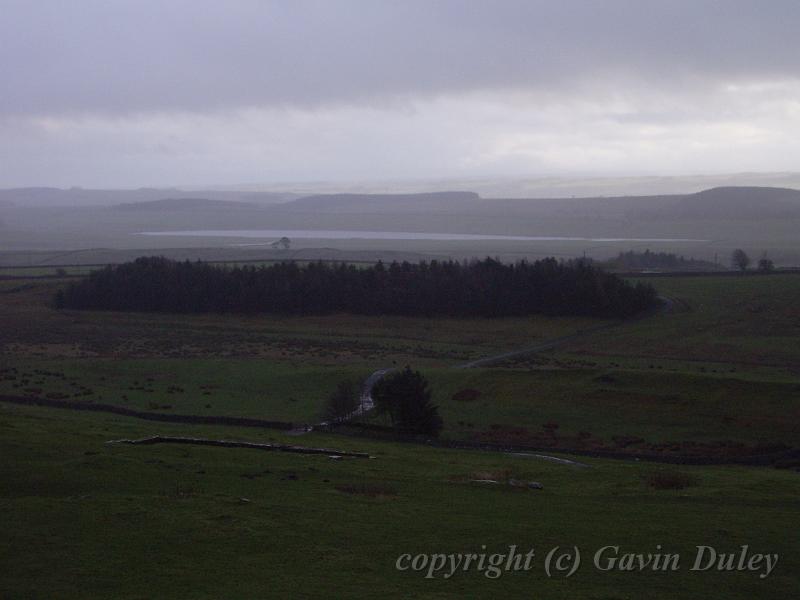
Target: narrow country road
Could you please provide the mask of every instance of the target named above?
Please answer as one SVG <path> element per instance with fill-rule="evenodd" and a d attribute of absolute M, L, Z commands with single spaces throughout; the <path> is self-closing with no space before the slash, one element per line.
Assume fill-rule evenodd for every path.
<path fill-rule="evenodd" d="M 383 377 L 390 372 L 394 371 L 394 368 L 383 368 L 372 373 L 364 382 L 362 387 L 359 406 L 352 414 L 349 418 L 362 415 L 374 408 L 374 401 L 371 394 L 374 385 Z"/>
<path fill-rule="evenodd" d="M 489 366 L 510 359 L 536 353 L 542 351 L 551 349 L 595 332 L 619 326 L 620 323 L 615 322 L 613 323 L 606 323 L 582 330 L 567 336 L 563 336 L 544 341 L 529 347 L 486 357 L 458 365 L 453 368 L 463 369 Z"/>
<path fill-rule="evenodd" d="M 374 401 L 371 394 L 373 386 L 384 376 L 396 369 L 389 367 L 375 371 L 366 378 L 362 386 L 359 398 L 359 406 L 351 413 L 340 420 L 347 421 L 362 416 L 374 408 Z M 305 425 L 290 432 L 290 434 L 301 435 L 318 428 L 328 428 L 329 422 L 322 422 L 313 426 Z"/>
<path fill-rule="evenodd" d="M 619 327 L 625 324 L 642 320 L 660 314 L 672 311 L 675 303 L 671 298 L 660 296 L 661 305 L 638 316 L 631 319 L 615 321 L 594 326 L 569 335 L 543 341 L 529 347 L 486 357 L 458 365 L 453 368 L 463 369 L 489 366 L 510 359 L 528 355 L 561 346 L 575 340 L 603 330 Z"/>

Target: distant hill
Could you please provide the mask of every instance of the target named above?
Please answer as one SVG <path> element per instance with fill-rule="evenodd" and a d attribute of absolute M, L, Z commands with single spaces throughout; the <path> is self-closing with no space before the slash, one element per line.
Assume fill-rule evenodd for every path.
<path fill-rule="evenodd" d="M 728 254 L 731 248 L 742 247 L 755 256 L 765 251 L 782 264 L 800 264 L 797 233 L 800 229 L 800 191 L 787 188 L 745 187 L 720 187 L 689 194 L 569 198 L 484 198 L 473 192 L 458 191 L 404 194 L 335 194 L 313 195 L 271 204 L 255 200 L 251 192 L 176 192 L 171 190 L 101 191 L 32 189 L 0 192 L 0 200 L 12 200 L 16 206 L 0 207 L 0 218 L 7 224 L 0 239 L 7 249 L 27 248 L 54 249 L 98 247 L 175 247 L 225 244 L 221 238 L 156 238 L 136 235 L 145 231 L 231 230 L 234 238 L 234 230 L 345 230 L 475 234 L 541 237 L 527 244 L 508 242 L 507 248 L 539 256 L 552 251 L 568 257 L 579 242 L 560 242 L 551 238 L 586 239 L 579 251 L 610 247 L 610 240 L 663 239 L 651 250 L 672 252 L 704 260 Z M 500 244 L 412 242 L 394 245 L 394 249 L 448 254 L 500 252 Z M 331 244 L 340 249 L 392 247 L 385 243 L 344 241 Z M 45 198 L 73 199 L 76 204 L 41 204 Z M 643 251 L 647 245 L 615 245 L 614 252 L 633 249 Z M 104 204 L 81 204 L 78 199 L 90 196 Z M 608 252 L 596 256 L 609 258 Z"/>
<path fill-rule="evenodd" d="M 190 191 L 173 188 L 145 188 L 122 190 L 88 189 L 76 187 L 67 189 L 43 187 L 29 187 L 25 188 L 0 189 L 0 205 L 7 203 L 26 208 L 51 207 L 110 206 L 114 205 L 156 201 L 168 198 L 186 198 L 195 199 L 200 198 L 213 200 L 249 202 L 261 204 L 271 204 L 288 201 L 300 197 L 295 193 L 212 190 L 198 190 Z"/>
<path fill-rule="evenodd" d="M 321 194 L 304 197 L 281 205 L 280 209 L 322 212 L 334 211 L 339 212 L 352 212 L 369 211 L 390 212 L 397 210 L 404 212 L 419 210 L 423 211 L 434 210 L 458 209 L 481 200 L 480 196 L 474 192 L 462 191 L 446 191 L 442 192 L 401 194 Z"/>
<path fill-rule="evenodd" d="M 202 210 L 226 210 L 247 209 L 258 208 L 254 203 L 220 200 L 214 200 L 203 198 L 166 198 L 164 199 L 150 201 L 118 204 L 110 208 L 114 210 L 125 211 L 171 211 Z"/>
<path fill-rule="evenodd" d="M 325 213 L 384 214 L 432 213 L 462 215 L 472 214 L 489 216 L 499 214 L 550 217 L 556 216 L 576 218 L 712 219 L 735 220 L 800 217 L 800 191 L 787 188 L 749 187 L 717 187 L 695 193 L 670 195 L 567 198 L 492 199 L 484 198 L 473 192 L 460 191 L 406 194 L 323 194 L 310 196 L 273 206 L 278 211 Z"/>
<path fill-rule="evenodd" d="M 681 197 L 674 208 L 677 216 L 697 218 L 710 218 L 731 219 L 752 218 L 750 219 L 794 217 L 800 216 L 800 190 L 785 188 L 755 187 L 718 187 Z"/>
<path fill-rule="evenodd" d="M 134 190 L 98 190 L 78 188 L 24 188 L 0 190 L 0 207 L 9 210 L 43 207 L 69 207 L 114 206 L 118 212 L 208 211 L 218 214 L 221 209 L 247 208 L 258 210 L 268 208 L 276 213 L 298 215 L 291 223 L 297 229 L 307 224 L 298 220 L 301 214 L 305 220 L 307 214 L 374 215 L 410 214 L 469 215 L 488 217 L 520 215 L 530 218 L 613 219 L 744 220 L 794 218 L 800 217 L 800 190 L 775 187 L 727 187 L 713 187 L 697 193 L 649 196 L 624 196 L 557 198 L 485 198 L 472 191 L 449 191 L 422 193 L 348 193 L 301 195 L 292 192 L 212 191 L 189 191 L 177 189 L 142 188 Z"/>

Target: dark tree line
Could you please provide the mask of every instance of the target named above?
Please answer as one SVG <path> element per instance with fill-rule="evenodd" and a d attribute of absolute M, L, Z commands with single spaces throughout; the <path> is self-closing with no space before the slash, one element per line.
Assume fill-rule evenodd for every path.
<path fill-rule="evenodd" d="M 552 258 L 510 265 L 491 259 L 461 263 L 453 261 L 379 264 L 369 267 L 315 262 L 303 267 L 293 262 L 283 262 L 268 266 L 224 268 L 200 262 L 179 262 L 160 257 L 146 257 L 120 265 L 107 267 L 71 284 L 57 295 L 55 302 L 61 308 L 193 313 L 212 312 L 311 314 L 346 312 L 357 314 L 388 314 L 422 316 L 519 316 L 531 314 L 626 317 L 647 309 L 657 302 L 655 290 L 648 284 L 632 285 L 583 261 L 560 262 Z"/>
<path fill-rule="evenodd" d="M 625 252 L 620 252 L 616 258 L 609 260 L 607 264 L 611 267 L 621 269 L 662 268 L 675 269 L 687 269 L 696 267 L 711 268 L 715 267 L 714 263 L 709 262 L 692 258 L 686 258 L 673 253 L 661 252 L 651 252 L 648 248 L 643 252 L 637 252 L 633 250 Z"/>

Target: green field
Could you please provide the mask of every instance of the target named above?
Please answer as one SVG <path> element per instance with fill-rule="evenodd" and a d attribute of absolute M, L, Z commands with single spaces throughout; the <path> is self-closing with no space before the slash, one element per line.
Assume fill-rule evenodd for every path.
<path fill-rule="evenodd" d="M 800 276 L 793 274 L 776 274 L 767 276 L 715 277 L 668 277 L 646 280 L 655 284 L 662 295 L 676 300 L 675 311 L 641 321 L 623 329 L 606 332 L 592 339 L 575 345 L 576 352 L 587 354 L 723 363 L 744 368 L 771 366 L 784 369 L 796 378 L 800 361 L 800 303 Z"/>
<path fill-rule="evenodd" d="M 536 317 L 521 319 L 436 319 L 339 315 L 312 317 L 135 314 L 131 313 L 55 311 L 47 305 L 59 282 L 17 281 L 3 293 L 0 337 L 6 363 L 19 369 L 19 378 L 0 377 L 0 394 L 45 395 L 116 404 L 138 409 L 191 414 L 242 416 L 306 423 L 317 422 L 326 396 L 345 378 L 358 383 L 375 369 L 408 365 L 422 369 L 431 382 L 434 398 L 445 418 L 445 438 L 545 447 L 614 449 L 636 437 L 646 445 L 691 442 L 706 444 L 800 445 L 800 390 L 796 364 L 800 364 L 795 298 L 800 290 L 800 276 L 778 275 L 766 277 L 714 277 L 658 278 L 658 291 L 674 301 L 670 311 L 619 325 L 590 319 Z M 491 368 L 455 369 L 464 362 L 584 331 L 605 323 L 613 326 L 578 338 L 556 349 L 511 359 Z M 476 401 L 452 401 L 454 393 L 466 389 L 478 392 Z M 555 435 L 542 428 L 556 423 Z"/>
<path fill-rule="evenodd" d="M 298 422 L 313 422 L 320 414 L 325 391 L 334 389 L 341 380 L 361 381 L 369 375 L 369 370 L 343 367 L 296 366 L 280 363 L 250 360 L 210 359 L 181 360 L 177 359 L 133 359 L 122 361 L 110 359 L 74 359 L 55 361 L 33 361 L 17 364 L 24 368 L 16 379 L 6 378 L 0 388 L 7 393 L 109 403 L 139 410 L 161 411 L 173 413 L 239 416 Z"/>
<path fill-rule="evenodd" d="M 558 437 L 574 438 L 581 432 L 608 441 L 614 437 L 637 436 L 649 442 L 683 441 L 712 442 L 726 440 L 757 444 L 780 442 L 790 445 L 800 444 L 800 391 L 797 383 L 785 381 L 756 381 L 721 375 L 705 376 L 680 371 L 604 369 L 569 369 L 442 371 L 430 373 L 437 402 L 442 409 L 448 434 L 465 437 L 479 433 L 482 440 L 547 445 L 543 424 L 558 423 Z M 451 399 L 457 391 L 466 388 L 481 392 L 477 400 L 466 402 Z M 567 446 L 576 447 L 578 440 L 565 440 Z"/>
<path fill-rule="evenodd" d="M 668 467 L 642 463 L 588 460 L 592 468 L 579 468 L 501 454 L 444 450 L 316 435 L 302 437 L 302 444 L 368 451 L 376 458 L 332 461 L 326 457 L 200 447 L 107 445 L 107 440 L 158 433 L 297 443 L 276 433 L 144 423 L 129 419 L 0 405 L 0 483 L 4 542 L 0 547 L 2 598 L 465 598 L 642 598 L 700 598 L 784 599 L 794 597 L 800 587 L 796 537 L 787 529 L 800 518 L 800 479 L 792 472 L 738 467 Z M 454 577 L 426 579 L 424 573 L 396 571 L 395 561 L 403 553 L 505 552 L 511 544 L 536 553 L 529 572 L 508 572 L 493 580 L 477 571 L 459 572 Z M 745 543 L 754 552 L 779 554 L 779 564 L 766 580 L 754 572 L 690 572 L 696 545 L 709 545 L 723 552 L 738 551 Z M 681 570 L 673 572 L 599 572 L 590 559 L 601 546 L 618 545 L 626 552 L 656 552 L 659 543 L 664 551 L 682 555 Z M 573 577 L 547 577 L 544 571 L 545 554 L 555 546 L 578 546 L 585 563 Z M 689 486 L 681 490 L 657 489 L 647 482 L 656 473 L 688 475 Z M 503 484 L 472 483 L 472 479 L 509 477 L 540 482 L 544 490 L 527 490 Z"/>
<path fill-rule="evenodd" d="M 589 470 L 493 452 L 454 450 L 320 433 L 289 437 L 276 431 L 154 423 L 122 417 L 0 403 L 0 500 L 3 504 L 0 598 L 480 597 L 591 598 L 791 598 L 800 593 L 798 548 L 789 526 L 800 518 L 796 461 L 783 467 L 679 467 L 647 462 L 583 459 Z M 800 276 L 774 275 L 766 277 L 661 278 L 648 280 L 674 302 L 670 311 L 622 324 L 586 319 L 426 319 L 338 315 L 313 317 L 142 314 L 53 310 L 49 300 L 64 280 L 0 280 L 0 394 L 99 402 L 159 413 L 238 416 L 316 424 L 326 396 L 344 379 L 360 382 L 375 369 L 410 365 L 426 374 L 445 422 L 444 439 L 592 452 L 598 450 L 730 458 L 743 449 L 800 448 L 800 343 Z M 754 551 L 780 554 L 778 569 L 763 581 L 755 573 L 697 572 L 602 573 L 591 565 L 591 554 L 601 546 L 618 545 L 630 552 L 655 552 L 656 545 L 689 558 L 698 544 L 733 552 L 745 543 Z M 482 544 L 495 553 L 513 544 L 538 551 L 533 570 L 490 579 L 473 571 L 446 580 L 395 570 L 394 561 L 403 553 L 480 552 Z M 370 452 L 374 461 L 190 446 L 105 445 L 108 440 L 158 434 L 295 443 Z M 548 578 L 543 571 L 544 553 L 554 546 L 579 546 L 585 564 L 571 579 Z M 509 359 L 487 368 L 458 369 L 462 363 L 591 330 L 554 349 Z M 650 481 L 658 473 L 686 484 L 683 489 L 660 489 Z M 544 490 L 521 489 L 504 483 L 510 478 L 543 483 Z M 453 399 L 462 390 L 472 391 L 468 401 Z M 472 479 L 497 479 L 499 484 L 475 484 Z"/>
<path fill-rule="evenodd" d="M 0 343 L 4 352 L 15 357 L 57 358 L 76 357 L 109 357 L 115 360 L 146 357 L 191 359 L 212 357 L 223 358 L 269 359 L 282 362 L 339 366 L 350 363 L 367 368 L 412 362 L 416 365 L 451 365 L 560 336 L 569 335 L 604 322 L 596 319 L 580 318 L 438 319 L 339 315 L 303 317 L 212 315 L 178 315 L 100 312 L 56 311 L 49 307 L 56 289 L 63 284 L 56 281 L 17 280 L 0 282 Z"/>

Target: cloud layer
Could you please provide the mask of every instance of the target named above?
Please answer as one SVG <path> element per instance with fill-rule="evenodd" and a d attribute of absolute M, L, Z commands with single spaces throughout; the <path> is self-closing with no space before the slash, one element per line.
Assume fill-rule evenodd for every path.
<path fill-rule="evenodd" d="M 682 172 L 788 168 L 800 129 L 800 37 L 796 34 L 800 5 L 795 1 L 746 2 L 742 0 L 646 2 L 640 0 L 480 1 L 230 1 L 83 0 L 77 3 L 4 0 L 0 32 L 0 160 L 0 185 L 49 184 L 120 185 L 398 177 L 568 173 Z"/>

